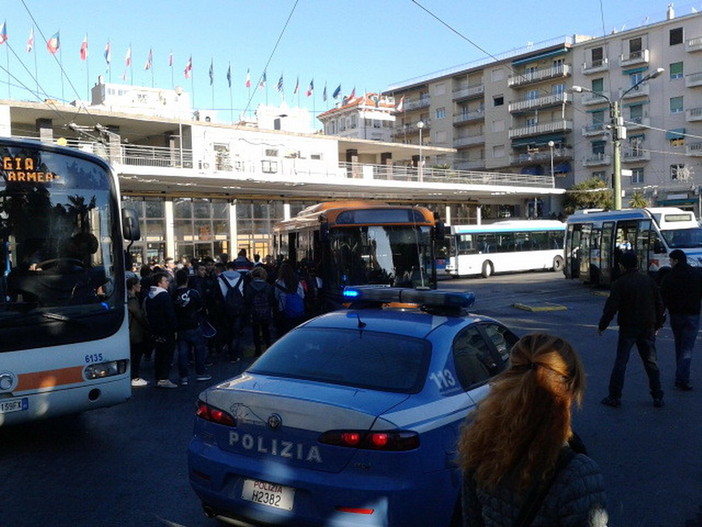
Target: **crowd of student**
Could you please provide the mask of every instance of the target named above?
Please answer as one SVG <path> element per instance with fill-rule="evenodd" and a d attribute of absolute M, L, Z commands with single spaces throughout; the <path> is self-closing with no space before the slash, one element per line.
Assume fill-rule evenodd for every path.
<path fill-rule="evenodd" d="M 244 355 L 243 341 L 253 341 L 255 356 L 260 356 L 275 340 L 306 319 L 321 312 L 322 284 L 311 265 L 296 269 L 286 260 L 275 261 L 269 255 L 263 262 L 257 253 L 252 261 L 248 259 L 246 249 L 241 249 L 236 259 L 230 261 L 227 255 L 195 261 L 182 260 L 176 264 L 173 258 L 166 258 L 162 265 L 143 265 L 137 275 L 127 278 L 130 331 L 132 387 L 145 386 L 150 384 L 139 375 L 142 359 L 153 360 L 156 387 L 171 388 L 189 384 L 193 373 L 195 382 L 211 380 L 206 368 L 216 360 L 240 361 Z M 178 376 L 177 383 L 171 379 L 175 356 Z"/>

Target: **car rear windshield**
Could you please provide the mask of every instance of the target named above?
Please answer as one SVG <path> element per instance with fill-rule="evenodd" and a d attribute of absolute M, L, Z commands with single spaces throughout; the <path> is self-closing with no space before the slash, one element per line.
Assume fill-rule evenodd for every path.
<path fill-rule="evenodd" d="M 430 344 L 425 340 L 372 331 L 307 328 L 300 328 L 288 334 L 273 346 L 248 370 L 252 373 L 295 378 L 383 391 L 405 393 L 415 393 L 422 389 L 431 351 Z"/>

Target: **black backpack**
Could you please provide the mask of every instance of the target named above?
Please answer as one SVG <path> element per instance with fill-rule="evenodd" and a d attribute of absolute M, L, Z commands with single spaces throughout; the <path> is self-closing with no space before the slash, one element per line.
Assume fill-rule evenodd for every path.
<path fill-rule="evenodd" d="M 241 284 L 243 280 L 243 276 L 240 277 L 235 286 L 232 286 L 224 276 L 220 276 L 220 278 L 226 286 L 226 293 L 224 299 L 224 307 L 225 313 L 229 316 L 239 316 L 243 314 L 244 310 L 244 299 L 240 289 Z"/>
<path fill-rule="evenodd" d="M 254 320 L 262 322 L 268 322 L 272 317 L 272 313 L 268 287 L 258 290 L 252 289 L 251 308 L 251 313 Z"/>

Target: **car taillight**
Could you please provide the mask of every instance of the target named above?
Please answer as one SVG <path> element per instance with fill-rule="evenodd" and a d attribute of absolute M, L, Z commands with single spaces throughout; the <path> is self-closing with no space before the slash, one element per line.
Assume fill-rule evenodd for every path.
<path fill-rule="evenodd" d="M 373 450 L 390 451 L 405 451 L 418 448 L 420 443 L 419 436 L 416 432 L 408 431 L 381 431 L 377 432 L 344 430 L 331 430 L 323 433 L 319 439 L 321 443 L 344 447 Z"/>
<path fill-rule="evenodd" d="M 202 401 L 198 401 L 196 412 L 196 416 L 215 423 L 230 426 L 236 426 L 236 421 L 233 416 L 226 412 L 210 405 Z"/>

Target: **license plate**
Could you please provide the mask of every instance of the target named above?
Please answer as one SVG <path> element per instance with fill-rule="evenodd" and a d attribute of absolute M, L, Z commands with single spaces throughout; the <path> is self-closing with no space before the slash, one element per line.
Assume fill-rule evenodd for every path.
<path fill-rule="evenodd" d="M 29 403 L 28 398 L 24 398 L 20 399 L 15 399 L 4 401 L 0 401 L 0 414 L 5 413 L 9 413 L 19 411 L 25 411 L 29 408 Z"/>
<path fill-rule="evenodd" d="M 293 488 L 262 481 L 245 479 L 242 492 L 242 499 L 279 509 L 286 510 L 292 510 L 294 498 L 295 489 Z"/>

